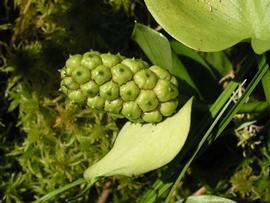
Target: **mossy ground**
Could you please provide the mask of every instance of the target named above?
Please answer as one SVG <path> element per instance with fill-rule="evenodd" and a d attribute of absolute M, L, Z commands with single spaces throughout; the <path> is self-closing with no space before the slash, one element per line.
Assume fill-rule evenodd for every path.
<path fill-rule="evenodd" d="M 62 68 L 69 54 L 83 53 L 91 49 L 105 52 L 120 53 L 129 57 L 134 57 L 146 59 L 142 52 L 130 38 L 135 20 L 148 25 L 156 25 L 144 5 L 143 1 L 138 0 L 128 1 L 117 1 L 51 0 L 47 1 L 31 0 L 24 0 L 0 1 L 0 144 L 0 202 L 31 202 L 53 190 L 80 178 L 87 167 L 98 160 L 108 152 L 119 130 L 125 121 L 120 119 L 116 120 L 106 114 L 86 110 L 67 102 L 59 90 L 60 76 L 58 69 Z M 224 136 L 202 154 L 200 159 L 196 160 L 181 183 L 175 195 L 175 199 L 188 196 L 204 187 L 207 193 L 224 196 L 244 202 L 270 202 L 269 171 L 270 162 L 269 119 L 268 115 L 259 115 L 238 115 L 227 129 Z M 107 194 L 104 201 L 111 202 L 136 202 L 140 196 L 149 190 L 154 181 L 161 177 L 162 169 L 136 178 L 119 177 L 105 178 L 79 197 L 75 202 L 93 202 Z M 83 190 L 84 184 L 81 188 L 77 187 L 57 197 L 54 202 L 62 202 L 79 194 Z M 241 45 L 229 51 L 230 59 L 234 62 L 241 58 Z M 251 120 L 257 120 L 257 123 L 238 128 L 242 124 Z M 262 94 L 258 88 L 256 97 Z"/>

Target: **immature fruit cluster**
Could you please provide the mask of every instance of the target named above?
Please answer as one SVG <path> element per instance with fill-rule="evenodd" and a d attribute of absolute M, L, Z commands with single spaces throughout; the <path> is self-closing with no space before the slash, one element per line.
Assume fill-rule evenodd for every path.
<path fill-rule="evenodd" d="M 154 123 L 159 122 L 165 117 L 172 115 L 176 110 L 178 103 L 178 86 L 176 78 L 164 69 L 154 65 L 150 67 L 146 62 L 139 59 L 130 58 L 126 58 L 120 55 L 114 55 L 109 53 L 101 54 L 95 51 L 90 51 L 82 55 L 77 54 L 70 56 L 66 63 L 65 67 L 61 71 L 61 90 L 73 101 L 77 103 L 86 103 L 88 107 L 98 110 L 104 110 L 112 114 L 122 116 L 134 122 L 150 122 Z"/>

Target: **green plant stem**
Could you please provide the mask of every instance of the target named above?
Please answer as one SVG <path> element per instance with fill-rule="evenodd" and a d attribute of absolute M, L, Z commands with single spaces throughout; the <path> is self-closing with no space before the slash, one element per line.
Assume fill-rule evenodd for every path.
<path fill-rule="evenodd" d="M 70 189 L 76 186 L 80 185 L 84 183 L 87 183 L 88 181 L 82 178 L 79 179 L 62 187 L 50 192 L 38 200 L 37 203 L 44 203 L 48 201 L 57 195 Z M 97 180 L 95 180 L 89 183 L 91 187 L 96 181 Z"/>

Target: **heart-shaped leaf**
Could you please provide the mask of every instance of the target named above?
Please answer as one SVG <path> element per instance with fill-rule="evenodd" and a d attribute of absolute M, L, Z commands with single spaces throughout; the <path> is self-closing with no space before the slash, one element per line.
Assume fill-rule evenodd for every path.
<path fill-rule="evenodd" d="M 98 162 L 87 169 L 84 174 L 84 179 L 91 180 L 101 176 L 123 175 L 130 176 L 137 175 L 145 173 L 163 166 L 172 160 L 178 153 L 184 144 L 188 134 L 190 126 L 192 99 L 190 99 L 175 115 L 164 120 L 164 121 L 157 124 L 137 124 L 129 122 L 122 128 L 110 152 Z"/>
<path fill-rule="evenodd" d="M 197 50 L 206 51 L 219 51 L 228 48 L 241 41 L 247 39 L 251 39 L 251 43 L 253 48 L 256 53 L 260 54 L 270 49 L 270 0 L 187 0 L 145 0 L 147 6 L 152 15 L 157 21 L 168 33 L 181 42 L 186 45 Z"/>

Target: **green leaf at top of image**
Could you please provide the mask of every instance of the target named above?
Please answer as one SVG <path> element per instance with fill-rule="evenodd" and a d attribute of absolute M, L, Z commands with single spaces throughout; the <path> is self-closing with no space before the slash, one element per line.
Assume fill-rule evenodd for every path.
<path fill-rule="evenodd" d="M 207 52 L 218 51 L 228 48 L 243 40 L 251 39 L 251 43 L 254 50 L 258 55 L 270 49 L 270 0 L 203 0 L 149 0 L 145 0 L 148 9 L 159 24 L 171 35 L 179 41 L 188 46 L 194 49 Z"/>
<path fill-rule="evenodd" d="M 154 64 L 170 70 L 172 67 L 172 60 L 170 43 L 166 37 L 160 33 L 154 30 L 149 27 L 139 23 L 135 23 L 134 29 L 132 35 L 133 40 L 135 40 L 143 50 L 144 52 L 151 61 Z"/>
<path fill-rule="evenodd" d="M 98 162 L 88 168 L 84 173 L 84 179 L 92 181 L 101 176 L 123 175 L 128 176 L 139 175 L 161 167 L 170 162 L 180 151 L 184 144 L 190 129 L 192 100 L 192 97 L 176 114 L 155 125 L 151 124 L 138 124 L 129 122 L 124 125 L 115 141 L 114 145 L 110 152 Z"/>
<path fill-rule="evenodd" d="M 191 196 L 184 200 L 181 200 L 174 203 L 236 203 L 235 201 L 225 198 L 212 195 L 200 195 L 196 196 Z"/>

